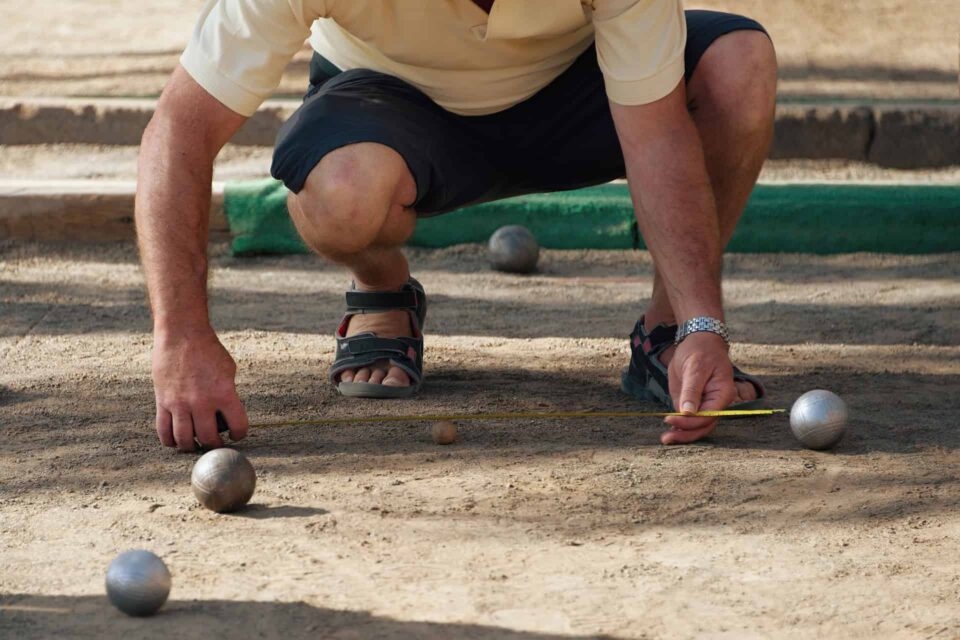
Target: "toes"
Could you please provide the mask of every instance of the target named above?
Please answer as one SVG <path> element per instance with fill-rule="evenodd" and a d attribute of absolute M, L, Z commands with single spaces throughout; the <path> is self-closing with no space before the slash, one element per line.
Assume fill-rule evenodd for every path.
<path fill-rule="evenodd" d="M 384 384 L 388 386 L 408 386 L 410 383 L 409 378 L 404 371 L 396 367 L 390 367 L 389 371 L 385 368 L 380 368 L 378 362 L 374 365 L 369 367 L 364 367 L 357 370 L 348 370 L 343 372 L 340 376 L 341 382 L 348 382 L 378 384 Z M 382 364 L 386 365 L 386 361 Z"/>
<path fill-rule="evenodd" d="M 735 381 L 738 398 L 735 402 L 750 401 L 757 398 L 757 391 L 753 384 L 745 381 Z"/>
<path fill-rule="evenodd" d="M 397 367 L 391 367 L 389 371 L 383 379 L 382 384 L 386 386 L 399 387 L 410 386 L 410 379 L 406 372 Z"/>

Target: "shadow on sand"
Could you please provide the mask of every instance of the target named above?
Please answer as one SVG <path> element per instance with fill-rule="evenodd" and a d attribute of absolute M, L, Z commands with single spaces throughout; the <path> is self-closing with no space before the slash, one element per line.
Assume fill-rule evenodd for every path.
<path fill-rule="evenodd" d="M 150 618 L 130 618 L 112 608 L 104 596 L 42 596 L 23 594 L 0 594 L 0 637 L 21 640 L 68 638 L 79 640 L 113 638 L 205 640 L 209 638 L 239 638 L 288 639 L 309 638 L 421 640 L 569 640 L 580 638 L 613 639 L 613 636 L 579 636 L 524 632 L 499 627 L 470 624 L 403 621 L 359 611 L 337 610 L 314 606 L 303 602 L 264 602 L 209 600 L 197 601 L 169 601 L 157 615 Z"/>

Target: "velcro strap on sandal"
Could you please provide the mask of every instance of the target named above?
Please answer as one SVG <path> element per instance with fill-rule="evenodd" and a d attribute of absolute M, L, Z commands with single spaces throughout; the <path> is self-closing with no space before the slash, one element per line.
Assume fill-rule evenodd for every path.
<path fill-rule="evenodd" d="M 391 292 L 367 292 L 352 290 L 346 292 L 347 314 L 361 314 L 369 312 L 378 312 L 392 310 L 404 310 L 417 311 L 417 292 L 411 289 L 406 289 L 401 291 Z"/>
<path fill-rule="evenodd" d="M 384 357 L 392 357 L 395 353 L 405 357 L 410 345 L 398 339 L 382 338 L 374 336 L 368 337 L 356 337 L 349 339 L 340 341 L 338 345 L 338 356 L 342 354 L 359 355 L 365 355 L 372 352 L 376 352 Z"/>
<path fill-rule="evenodd" d="M 405 371 L 418 384 L 422 377 L 422 338 L 382 338 L 367 334 L 345 338 L 338 338 L 335 360 L 330 372 L 330 379 L 335 385 L 340 372 L 349 369 L 356 369 L 370 365 L 381 360 L 386 360 Z"/>

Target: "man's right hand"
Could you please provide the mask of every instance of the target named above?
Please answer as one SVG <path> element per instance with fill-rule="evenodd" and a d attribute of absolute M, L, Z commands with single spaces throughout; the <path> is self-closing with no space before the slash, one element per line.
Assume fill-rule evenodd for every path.
<path fill-rule="evenodd" d="M 245 409 L 236 391 L 235 382 L 236 364 L 219 340 L 213 330 L 209 328 L 194 332 L 172 334 L 156 331 L 155 336 L 152 368 L 156 399 L 156 430 L 161 441 L 165 446 L 176 447 L 182 451 L 194 450 L 197 441 L 206 447 L 215 448 L 223 445 L 217 427 L 216 413 L 220 411 L 229 426 L 230 438 L 235 441 L 245 437 L 248 430 L 248 420 Z"/>
<path fill-rule="evenodd" d="M 733 379 L 733 370 L 728 353 L 728 346 L 722 338 L 712 333 L 699 332 L 689 335 L 677 348 L 669 366 L 669 386 L 673 402 L 678 411 L 685 414 L 693 414 L 699 411 L 713 411 L 726 409 L 737 395 Z M 714 430 L 718 418 L 685 416 L 670 416 L 664 420 L 672 428 L 661 435 L 661 442 L 666 445 L 688 443 L 704 438 Z"/>
<path fill-rule="evenodd" d="M 156 427 L 161 443 L 187 451 L 196 448 L 195 439 L 208 448 L 221 446 L 216 415 L 219 410 L 229 425 L 231 439 L 238 440 L 246 436 L 248 424 L 245 410 L 235 390 L 234 378 L 236 366 L 209 324 L 206 291 L 207 281 L 207 247 L 214 157 L 246 119 L 213 98 L 179 65 L 165 88 L 140 144 L 135 215 L 138 242 L 155 325 L 153 363 L 153 374 L 157 404 Z"/>

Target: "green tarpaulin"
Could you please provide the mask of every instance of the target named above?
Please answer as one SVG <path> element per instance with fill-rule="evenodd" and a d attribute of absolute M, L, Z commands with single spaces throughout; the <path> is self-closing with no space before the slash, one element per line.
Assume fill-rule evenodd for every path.
<path fill-rule="evenodd" d="M 879 252 L 909 254 L 960 251 L 960 186 L 837 184 L 781 184 L 756 186 L 728 250 L 735 252 L 797 252 L 821 254 L 856 252 Z M 634 226 L 632 208 L 626 184 L 611 184 L 579 190 L 525 196 L 469 207 L 441 216 L 420 220 L 410 246 L 440 247 L 463 243 L 485 242 L 493 231 L 506 224 L 520 224 L 530 229 L 543 247 L 569 249 L 620 249 L 644 246 Z M 225 207 L 233 238 L 232 250 L 238 255 L 290 253 L 303 253 L 307 251 L 291 223 L 286 208 L 286 190 L 274 179 L 228 183 L 225 196 Z"/>

